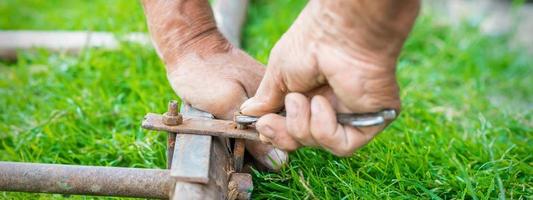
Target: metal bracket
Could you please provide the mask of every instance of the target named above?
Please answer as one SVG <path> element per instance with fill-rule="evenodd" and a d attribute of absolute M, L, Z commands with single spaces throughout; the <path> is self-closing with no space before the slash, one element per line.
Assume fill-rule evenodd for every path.
<path fill-rule="evenodd" d="M 251 174 L 235 172 L 235 155 L 242 155 L 236 152 L 244 152 L 244 144 L 241 151 L 236 148 L 232 156 L 228 150 L 227 138 L 215 137 L 208 135 L 181 134 L 181 132 L 175 137 L 177 131 L 169 130 L 169 156 L 170 170 L 87 166 L 48 164 L 24 163 L 0 162 L 0 191 L 35 192 L 69 194 L 76 194 L 131 197 L 152 198 L 169 198 L 173 200 L 184 199 L 249 199 L 253 188 Z M 177 102 L 173 101 L 169 105 L 169 111 L 163 116 L 159 115 L 160 122 L 166 124 L 179 124 L 183 116 L 177 112 Z M 213 118 L 213 116 L 200 111 L 196 112 L 191 106 L 186 106 L 182 109 L 186 119 L 200 119 Z"/>
<path fill-rule="evenodd" d="M 148 113 L 144 118 L 142 125 L 143 128 L 151 130 L 185 133 L 189 134 L 204 135 L 218 136 L 222 137 L 235 138 L 250 140 L 259 141 L 259 134 L 256 130 L 252 128 L 244 129 L 237 129 L 237 126 L 235 122 L 225 120 L 207 119 L 203 118 L 191 117 L 184 115 L 181 124 L 173 126 L 170 126 L 163 123 L 163 115 L 159 114 L 152 113 Z"/>
<path fill-rule="evenodd" d="M 182 181 L 207 184 L 209 180 L 209 171 L 211 152 L 211 147 L 212 137 L 208 135 L 199 135 L 185 134 L 188 132 L 176 131 L 168 131 L 170 135 L 174 135 L 174 141 L 167 141 L 170 145 L 170 149 L 167 150 L 169 160 L 166 162 L 171 163 L 170 168 L 170 175 L 178 181 Z M 177 110 L 177 102 L 174 101 L 169 102 L 168 111 L 160 118 L 163 125 L 168 126 L 175 126 L 181 124 L 183 116 L 186 116 L 190 118 L 207 119 L 214 119 L 213 115 L 195 109 L 189 106 L 182 106 L 182 111 L 181 115 Z M 170 136 L 169 139 L 173 139 Z"/>
<path fill-rule="evenodd" d="M 210 183 L 210 161 L 213 157 L 210 148 L 213 141 L 213 136 L 222 136 L 217 138 L 223 140 L 227 141 L 227 138 L 235 138 L 234 147 L 232 153 L 231 167 L 228 174 L 230 178 L 227 188 L 228 190 L 228 198 L 246 199 L 250 197 L 253 186 L 251 174 L 241 173 L 244 159 L 245 145 L 245 139 L 259 140 L 258 133 L 254 130 L 249 130 L 242 126 L 237 126 L 232 121 L 217 120 L 209 113 L 198 110 L 187 104 L 182 105 L 182 113 L 177 112 L 177 101 L 171 101 L 168 106 L 168 110 L 164 115 L 150 113 L 146 115 L 142 123 L 142 128 L 153 130 L 166 131 L 169 133 L 168 150 L 168 159 L 170 170 L 170 175 L 177 180 L 175 189 L 175 193 L 181 193 L 191 187 L 193 183 L 206 184 Z M 171 195 L 175 199 L 176 195 Z M 214 166 L 217 167 L 225 167 L 223 166 Z"/>

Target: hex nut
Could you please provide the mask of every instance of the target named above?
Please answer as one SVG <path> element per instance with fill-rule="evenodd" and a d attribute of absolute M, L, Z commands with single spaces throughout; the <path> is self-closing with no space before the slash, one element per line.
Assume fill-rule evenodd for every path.
<path fill-rule="evenodd" d="M 174 126 L 179 125 L 183 122 L 183 118 L 182 118 L 181 114 L 175 115 L 177 116 L 172 116 L 167 113 L 164 113 L 163 116 L 163 124 L 170 126 Z"/>
<path fill-rule="evenodd" d="M 228 183 L 228 198 L 226 199 L 240 200 L 244 200 L 251 199 L 251 195 L 253 190 L 253 184 L 252 177 L 250 174 L 246 173 L 233 173 L 230 175 L 230 179 Z"/>

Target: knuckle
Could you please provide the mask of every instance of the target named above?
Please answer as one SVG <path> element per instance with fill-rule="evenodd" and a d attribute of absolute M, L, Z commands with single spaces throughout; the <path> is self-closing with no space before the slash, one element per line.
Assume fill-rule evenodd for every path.
<path fill-rule="evenodd" d="M 308 135 L 304 132 L 303 131 L 300 131 L 296 132 L 289 132 L 296 140 L 301 141 L 309 139 Z"/>
<path fill-rule="evenodd" d="M 273 120 L 274 122 L 275 114 L 271 113 L 270 113 L 268 114 L 267 114 L 259 118 L 256 124 L 256 127 L 262 127 L 266 126 L 272 122 Z"/>
<path fill-rule="evenodd" d="M 287 131 L 289 135 L 298 140 L 304 140 L 309 138 L 309 134 L 307 130 L 306 132 L 306 127 L 302 127 L 300 124 L 300 123 L 293 122 L 289 122 L 287 127 Z"/>
<path fill-rule="evenodd" d="M 310 130 L 306 127 L 291 125 L 290 125 L 287 127 L 287 131 L 290 136 L 295 140 L 301 144 L 306 146 L 315 145 L 314 139 L 313 138 L 308 130 Z"/>

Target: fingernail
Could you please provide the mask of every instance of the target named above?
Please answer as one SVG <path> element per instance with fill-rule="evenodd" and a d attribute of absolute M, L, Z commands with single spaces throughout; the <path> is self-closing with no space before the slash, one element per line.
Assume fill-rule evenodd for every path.
<path fill-rule="evenodd" d="M 323 111 L 321 103 L 315 98 L 313 98 L 311 102 L 311 109 L 312 113 L 319 113 Z"/>
<path fill-rule="evenodd" d="M 298 104 L 294 99 L 289 96 L 286 99 L 285 105 L 286 107 L 287 113 L 287 117 L 293 118 L 297 117 L 299 109 L 299 105 Z"/>
<path fill-rule="evenodd" d="M 259 125 L 257 128 L 261 135 L 264 135 L 265 137 L 272 138 L 275 136 L 273 129 L 268 125 Z"/>
<path fill-rule="evenodd" d="M 255 98 L 251 98 L 247 100 L 241 105 L 240 110 L 243 114 L 249 114 L 251 113 L 247 113 L 249 109 L 254 107 L 258 107 L 258 103 L 259 104 L 256 100 L 253 99 Z"/>
<path fill-rule="evenodd" d="M 273 170 L 277 170 L 279 169 L 287 163 L 288 159 L 288 155 L 286 152 L 276 148 L 273 148 L 268 152 L 266 160 L 265 164 L 270 165 L 266 167 L 268 167 Z"/>

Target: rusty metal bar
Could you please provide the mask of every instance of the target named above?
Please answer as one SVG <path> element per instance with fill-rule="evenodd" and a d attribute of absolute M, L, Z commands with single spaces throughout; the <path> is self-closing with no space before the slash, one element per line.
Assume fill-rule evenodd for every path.
<path fill-rule="evenodd" d="M 174 151 L 176 137 L 176 133 L 168 132 L 167 133 L 167 147 L 166 152 L 167 158 L 166 163 L 167 161 L 167 169 L 170 169 L 172 164 L 172 160 Z"/>
<path fill-rule="evenodd" d="M 182 117 L 177 116 L 179 115 L 178 110 L 178 102 L 176 101 L 170 101 L 168 105 L 167 113 L 163 116 L 163 119 L 167 119 L 162 122 L 166 125 L 177 125 L 179 121 L 178 119 Z M 176 137 L 176 133 L 174 132 L 167 132 L 167 153 L 166 151 L 167 157 L 167 169 L 171 169 L 173 155 Z"/>
<path fill-rule="evenodd" d="M 170 172 L 170 175 L 180 181 L 199 183 L 205 184 L 209 182 L 209 177 L 212 137 L 205 135 L 177 134 L 172 161 Z"/>
<path fill-rule="evenodd" d="M 49 164 L 23 163 L 11 162 L 0 162 L 0 191 L 32 192 L 43 193 L 78 194 L 104 196 L 112 196 L 169 199 L 170 190 L 173 188 L 174 180 L 170 177 L 169 170 L 124 168 L 118 167 L 103 167 Z"/>
<path fill-rule="evenodd" d="M 241 172 L 243 165 L 244 161 L 245 145 L 245 140 L 243 139 L 235 139 L 234 144 L 233 154 L 234 164 L 234 168 L 236 172 Z"/>
<path fill-rule="evenodd" d="M 107 32 L 68 31 L 39 31 L 29 30 L 5 31 L 0 31 L 0 58 L 15 59 L 17 51 L 22 50 L 27 50 L 37 48 L 44 48 L 50 51 L 63 52 L 78 53 L 85 48 L 96 47 L 107 49 L 117 49 L 120 45 L 120 40 L 146 45 L 151 45 L 151 41 L 148 35 L 144 33 L 130 33 L 118 38 L 113 33 Z"/>
<path fill-rule="evenodd" d="M 228 184 L 228 198 L 226 199 L 233 199 L 242 200 L 251 199 L 251 195 L 253 190 L 253 183 L 251 174 L 247 173 L 232 173 Z"/>
<path fill-rule="evenodd" d="M 217 136 L 233 138 L 245 139 L 249 140 L 260 141 L 259 137 L 259 133 L 253 128 L 249 128 L 241 130 L 236 127 L 237 126 L 235 122 L 224 120 L 209 119 L 193 118 L 184 116 L 181 124 L 174 126 L 169 126 L 163 123 L 163 115 L 151 113 L 148 113 L 144 118 L 141 126 L 145 129 L 161 131 L 174 132 L 192 134 Z"/>

